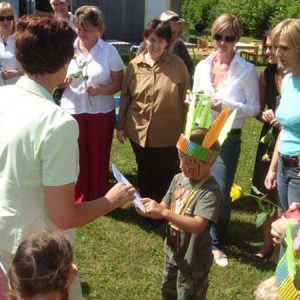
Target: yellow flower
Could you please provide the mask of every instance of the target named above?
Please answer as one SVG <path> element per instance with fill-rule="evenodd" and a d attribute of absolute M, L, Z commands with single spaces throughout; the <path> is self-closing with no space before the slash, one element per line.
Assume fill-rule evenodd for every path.
<path fill-rule="evenodd" d="M 233 184 L 231 188 L 230 195 L 231 199 L 232 197 L 232 202 L 233 202 L 241 198 L 243 194 L 242 189 L 241 187 L 235 184 Z"/>

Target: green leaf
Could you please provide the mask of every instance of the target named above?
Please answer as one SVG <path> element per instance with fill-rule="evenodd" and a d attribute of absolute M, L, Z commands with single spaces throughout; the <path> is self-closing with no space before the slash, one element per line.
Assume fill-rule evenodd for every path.
<path fill-rule="evenodd" d="M 88 80 L 89 77 L 86 75 L 84 77 L 83 75 L 83 80 Z"/>
<path fill-rule="evenodd" d="M 275 206 L 272 206 L 271 210 L 268 215 L 269 217 L 273 217 L 275 215 L 276 211 L 277 211 Z"/>
<path fill-rule="evenodd" d="M 262 193 L 257 187 L 253 186 L 252 185 L 251 190 L 257 195 L 264 196 L 266 195 Z"/>
<path fill-rule="evenodd" d="M 257 214 L 255 224 L 256 222 L 256 228 L 258 228 L 262 226 L 266 220 L 267 216 L 267 213 L 263 212 Z"/>
<path fill-rule="evenodd" d="M 265 135 L 261 138 L 260 142 L 264 144 L 268 144 L 270 141 L 272 137 L 272 128 L 265 134 L 267 135 Z"/>

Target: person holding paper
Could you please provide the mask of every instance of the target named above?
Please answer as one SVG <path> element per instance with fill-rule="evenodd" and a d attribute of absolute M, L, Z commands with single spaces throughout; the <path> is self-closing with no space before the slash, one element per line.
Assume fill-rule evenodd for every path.
<path fill-rule="evenodd" d="M 20 242 L 32 234 L 42 230 L 68 230 L 68 236 L 74 235 L 72 228 L 78 227 L 90 222 L 133 199 L 135 190 L 131 185 L 118 184 L 113 187 L 102 197 L 90 202 L 79 204 L 75 204 L 74 190 L 79 171 L 78 160 L 78 124 L 73 117 L 54 103 L 51 93 L 56 85 L 63 81 L 66 75 L 68 64 L 74 54 L 72 29 L 68 26 L 67 22 L 50 14 L 42 13 L 24 16 L 19 20 L 15 37 L 16 43 L 16 56 L 25 71 L 25 76 L 21 77 L 15 85 L 9 85 L 0 88 L 0 162 L 0 268 L 6 275 L 13 256 Z M 79 278 L 72 285 L 70 293 L 70 299 L 82 299 Z"/>
<path fill-rule="evenodd" d="M 192 130 L 189 139 L 187 134 L 181 136 L 178 141 L 177 145 L 182 173 L 175 175 L 167 193 L 160 204 L 151 199 L 141 199 L 145 207 L 145 214 L 138 210 L 140 215 L 156 219 L 164 219 L 168 221 L 167 232 L 167 237 L 165 243 L 165 263 L 163 280 L 162 285 L 162 299 L 206 299 L 206 294 L 208 286 L 208 274 L 213 260 L 212 256 L 211 245 L 210 228 L 212 223 L 216 223 L 218 218 L 221 199 L 221 191 L 216 181 L 210 174 L 211 168 L 221 148 L 215 140 L 209 148 L 204 147 L 204 139 L 207 134 L 207 130 L 200 128 Z"/>

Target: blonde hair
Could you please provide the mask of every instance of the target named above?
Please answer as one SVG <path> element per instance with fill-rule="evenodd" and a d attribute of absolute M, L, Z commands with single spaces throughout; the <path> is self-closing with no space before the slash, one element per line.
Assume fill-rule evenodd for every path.
<path fill-rule="evenodd" d="M 81 26 L 82 27 L 86 26 L 87 25 L 91 25 L 98 28 L 101 33 L 103 33 L 105 28 L 104 23 L 104 17 L 103 13 L 98 7 L 94 6 L 86 5 L 87 6 L 82 6 L 77 9 L 75 13 L 74 24 L 77 28 Z"/>
<path fill-rule="evenodd" d="M 272 300 L 280 300 L 276 285 L 276 280 L 275 276 L 273 276 L 261 282 L 257 288 L 254 294 L 255 294 L 255 299 L 258 300 L 267 300 L 265 299 Z"/>
<path fill-rule="evenodd" d="M 212 26 L 211 31 L 212 36 L 213 36 L 226 30 L 228 30 L 232 31 L 235 36 L 236 36 L 237 40 L 242 36 L 243 31 L 243 27 L 241 23 L 239 18 L 236 16 L 228 14 L 222 14 L 215 20 Z"/>
<path fill-rule="evenodd" d="M 1 14 L 8 11 L 11 12 L 14 18 L 13 25 L 13 33 L 15 32 L 16 28 L 17 17 L 15 8 L 14 7 L 11 3 L 5 2 L 0 2 L 0 14 Z"/>
<path fill-rule="evenodd" d="M 276 45 L 278 42 L 280 38 L 285 38 L 290 43 L 292 47 L 296 48 L 299 53 L 300 53 L 300 20 L 298 19 L 294 19 L 290 18 L 284 20 L 274 27 L 274 28 L 271 33 L 271 40 L 272 44 Z"/>

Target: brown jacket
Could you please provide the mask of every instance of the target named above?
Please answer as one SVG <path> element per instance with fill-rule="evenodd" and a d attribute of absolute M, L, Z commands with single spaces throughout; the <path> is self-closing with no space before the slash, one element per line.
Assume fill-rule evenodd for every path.
<path fill-rule="evenodd" d="M 143 52 L 130 62 L 126 70 L 125 77 L 123 83 L 120 108 L 119 113 L 119 121 L 116 127 L 119 130 L 125 130 L 126 136 L 138 144 L 143 147 L 164 147 L 175 146 L 181 132 L 182 132 L 185 118 L 185 107 L 184 103 L 186 92 L 190 85 L 189 75 L 186 67 L 183 61 L 178 57 L 172 54 L 164 53 L 159 61 L 152 67 L 146 63 Z"/>

